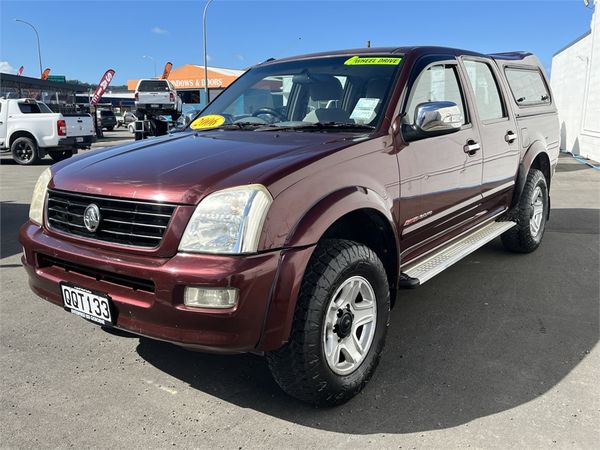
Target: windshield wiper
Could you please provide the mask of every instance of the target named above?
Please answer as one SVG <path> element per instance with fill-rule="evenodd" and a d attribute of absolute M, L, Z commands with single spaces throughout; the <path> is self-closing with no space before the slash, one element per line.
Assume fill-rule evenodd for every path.
<path fill-rule="evenodd" d="M 231 130 L 282 131 L 295 130 L 304 131 L 339 130 L 362 130 L 371 131 L 375 129 L 376 127 L 368 125 L 339 122 L 319 122 L 300 125 L 280 126 L 276 123 L 271 124 L 267 123 L 243 122 L 236 122 L 234 123 L 224 124 L 216 128 L 212 128 L 212 130 L 219 129 Z"/>
<path fill-rule="evenodd" d="M 291 130 L 309 131 L 316 130 L 314 131 L 329 130 L 362 130 L 371 131 L 377 128 L 374 126 L 361 124 L 340 122 L 316 122 L 316 123 L 294 126 L 284 127 L 280 127 L 280 129 Z"/>
<path fill-rule="evenodd" d="M 233 122 L 235 123 L 224 124 L 216 128 L 218 129 L 239 130 L 254 130 L 262 128 L 267 128 L 271 129 L 280 128 L 273 124 L 264 123 L 246 122 Z"/>

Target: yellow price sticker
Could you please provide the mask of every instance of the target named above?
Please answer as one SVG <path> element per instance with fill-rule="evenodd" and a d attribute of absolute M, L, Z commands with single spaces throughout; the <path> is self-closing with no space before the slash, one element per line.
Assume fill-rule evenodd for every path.
<path fill-rule="evenodd" d="M 344 62 L 344 65 L 397 65 L 401 63 L 402 58 L 398 57 L 365 57 L 353 56 Z"/>
<path fill-rule="evenodd" d="M 218 115 L 207 115 L 198 118 L 193 121 L 189 127 L 195 130 L 215 128 L 223 125 L 225 121 L 225 117 Z"/>

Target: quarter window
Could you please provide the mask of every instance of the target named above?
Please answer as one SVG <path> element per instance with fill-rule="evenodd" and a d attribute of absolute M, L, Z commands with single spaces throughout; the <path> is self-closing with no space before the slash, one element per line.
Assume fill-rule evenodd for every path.
<path fill-rule="evenodd" d="M 476 61 L 465 60 L 464 63 L 471 86 L 475 95 L 475 99 L 479 115 L 482 121 L 494 120 L 506 117 L 497 83 L 491 69 L 487 63 Z"/>
<path fill-rule="evenodd" d="M 507 80 L 512 91 L 516 102 L 521 106 L 550 103 L 550 98 L 548 90 L 539 70 L 510 68 L 506 68 L 505 72 Z"/>
<path fill-rule="evenodd" d="M 460 109 L 463 119 L 463 124 L 466 124 L 466 118 L 463 98 L 458 79 L 455 65 L 450 65 L 438 64 L 428 68 L 421 73 L 413 88 L 406 110 L 409 123 L 414 125 L 415 119 L 415 112 L 418 104 L 439 101 L 449 101 L 455 103 Z"/>
<path fill-rule="evenodd" d="M 18 105 L 20 112 L 24 114 L 38 113 L 42 113 L 41 109 L 37 103 L 33 103 L 27 102 L 29 103 L 20 102 Z"/>

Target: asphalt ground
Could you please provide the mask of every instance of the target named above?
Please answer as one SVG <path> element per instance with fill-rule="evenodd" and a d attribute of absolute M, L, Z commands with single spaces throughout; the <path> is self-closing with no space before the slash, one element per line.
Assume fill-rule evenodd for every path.
<path fill-rule="evenodd" d="M 553 211 L 542 246 L 532 255 L 507 254 L 497 239 L 414 291 L 402 291 L 393 312 L 386 348 L 375 376 L 361 394 L 340 408 L 318 410 L 293 400 L 279 390 L 261 357 L 252 355 L 220 356 L 190 352 L 164 342 L 110 333 L 34 296 L 29 290 L 16 236 L 19 226 L 26 221 L 31 192 L 37 177 L 50 161 L 34 167 L 19 167 L 4 157 L 0 162 L 1 235 L 0 366 L 0 446 L 4 448 L 163 448 L 184 447 L 237 448 L 530 448 L 597 448 L 600 441 L 599 252 L 600 172 L 563 155 L 551 188 Z M 110 137 L 126 139 L 126 131 Z"/>

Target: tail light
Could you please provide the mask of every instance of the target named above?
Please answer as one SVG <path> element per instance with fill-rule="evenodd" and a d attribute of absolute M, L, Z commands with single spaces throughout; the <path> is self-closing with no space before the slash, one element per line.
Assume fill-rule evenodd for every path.
<path fill-rule="evenodd" d="M 65 120 L 61 119 L 57 121 L 57 130 L 58 136 L 66 136 L 67 134 L 67 128 Z"/>
<path fill-rule="evenodd" d="M 169 95 L 170 95 L 170 100 L 171 102 L 175 102 L 175 94 L 171 92 Z"/>
<path fill-rule="evenodd" d="M 139 93 L 136 92 L 134 96 L 135 101 L 139 101 Z"/>

